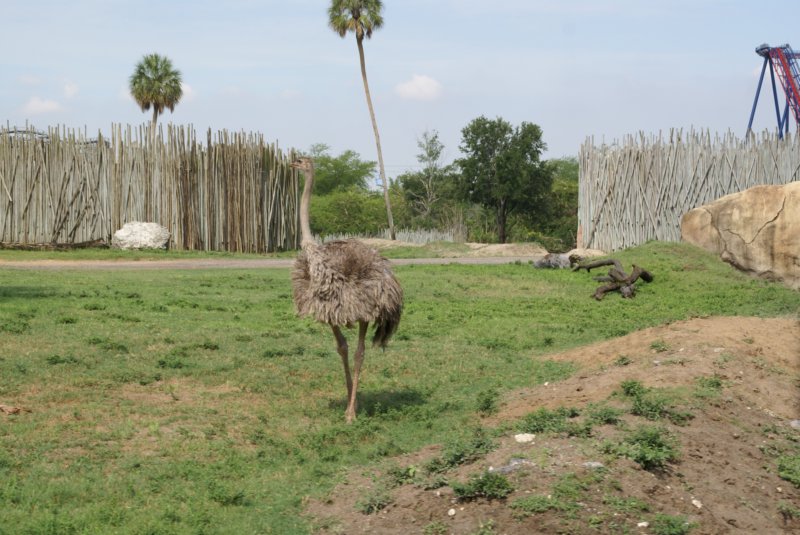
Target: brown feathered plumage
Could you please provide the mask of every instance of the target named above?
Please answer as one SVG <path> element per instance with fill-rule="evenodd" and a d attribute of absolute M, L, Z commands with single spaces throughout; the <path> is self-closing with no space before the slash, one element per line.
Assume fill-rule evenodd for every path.
<path fill-rule="evenodd" d="M 302 250 L 297 257 L 292 274 L 294 302 L 299 316 L 309 316 L 331 326 L 343 364 L 348 394 L 347 421 L 352 422 L 356 413 L 356 395 L 363 358 L 366 333 L 370 322 L 375 328 L 372 344 L 384 348 L 399 324 L 403 306 L 403 291 L 391 269 L 389 262 L 375 250 L 356 240 L 336 241 L 321 245 L 314 242 L 309 223 L 309 208 L 314 176 L 313 162 L 308 158 L 300 158 L 291 165 L 305 174 L 305 183 L 300 205 L 300 219 L 302 239 Z M 358 342 L 353 361 L 353 372 L 351 376 L 348 344 L 340 328 L 358 325 Z"/>
<path fill-rule="evenodd" d="M 350 327 L 362 320 L 375 325 L 373 344 L 384 348 L 397 327 L 402 313 L 403 299 L 402 289 L 392 271 L 388 261 L 375 250 L 356 240 L 332 241 L 323 245 L 311 244 L 306 246 L 296 259 L 292 275 L 294 302 L 299 315 L 312 317 L 318 321 L 335 326 Z"/>

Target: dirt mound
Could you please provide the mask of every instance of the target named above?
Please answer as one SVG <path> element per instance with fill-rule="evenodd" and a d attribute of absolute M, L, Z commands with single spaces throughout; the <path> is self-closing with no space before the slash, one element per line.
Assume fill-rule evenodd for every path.
<path fill-rule="evenodd" d="M 456 500 L 452 487 L 425 490 L 423 485 L 406 483 L 390 490 L 388 506 L 373 514 L 364 514 L 355 507 L 387 474 L 355 474 L 332 492 L 328 501 L 309 503 L 308 513 L 316 519 L 322 533 L 455 533 L 654 533 L 658 523 L 687 519 L 692 525 L 691 534 L 711 534 L 759 531 L 766 533 L 800 533 L 800 489 L 778 475 L 778 458 L 800 455 L 800 431 L 791 424 L 800 417 L 800 322 L 794 318 L 768 319 L 739 317 L 694 319 L 654 328 L 548 357 L 577 364 L 579 371 L 567 380 L 512 393 L 506 397 L 498 413 L 482 422 L 488 427 L 509 429 L 497 440 L 498 447 L 478 461 L 454 469 L 446 475 L 448 482 L 466 482 L 472 476 L 493 470 L 503 472 L 514 489 L 505 499 Z M 658 469 L 644 469 L 631 459 L 614 457 L 601 444 L 618 442 L 627 431 L 654 422 L 626 413 L 623 424 L 594 426 L 589 436 L 539 432 L 529 444 L 515 441 L 514 422 L 540 408 L 574 407 L 582 410 L 600 403 L 619 405 L 623 400 L 619 392 L 622 381 L 637 381 L 647 388 L 685 392 L 685 408 L 690 414 L 689 420 L 656 422 L 678 441 L 679 458 Z M 419 467 L 440 452 L 436 447 L 394 460 L 398 467 Z M 705 380 L 720 387 L 716 393 L 700 397 L 696 388 Z"/>
<path fill-rule="evenodd" d="M 529 243 L 491 244 L 466 242 L 467 251 L 461 246 L 450 249 L 433 247 L 439 255 L 446 257 L 506 257 L 539 256 L 547 254 L 546 250 L 537 244 Z M 425 245 L 405 242 L 374 238 L 360 240 L 378 249 L 383 250 L 395 247 L 425 247 Z"/>
<path fill-rule="evenodd" d="M 538 245 L 533 243 L 503 244 L 465 243 L 470 247 L 470 252 L 468 256 L 488 257 L 511 256 L 537 256 L 547 254 L 546 250 Z"/>

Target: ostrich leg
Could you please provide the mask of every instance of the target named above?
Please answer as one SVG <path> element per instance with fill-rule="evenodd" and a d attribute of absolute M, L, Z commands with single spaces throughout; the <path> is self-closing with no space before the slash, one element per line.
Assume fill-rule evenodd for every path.
<path fill-rule="evenodd" d="M 356 418 L 357 396 L 357 391 L 360 372 L 364 358 L 365 348 L 365 339 L 367 332 L 368 322 L 363 321 L 359 321 L 359 331 L 357 348 L 354 357 L 353 384 L 348 406 L 346 413 L 346 420 L 349 424 Z"/>
<path fill-rule="evenodd" d="M 353 388 L 353 384 L 349 367 L 348 346 L 346 339 L 343 335 L 339 327 L 334 325 L 332 328 L 337 344 L 337 351 L 341 357 L 344 369 L 346 383 L 348 394 L 348 403 L 352 396 Z"/>

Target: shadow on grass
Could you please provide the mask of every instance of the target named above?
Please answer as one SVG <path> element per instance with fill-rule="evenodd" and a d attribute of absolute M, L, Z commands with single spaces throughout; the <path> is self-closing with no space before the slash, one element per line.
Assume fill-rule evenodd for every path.
<path fill-rule="evenodd" d="M 372 417 L 392 412 L 402 412 L 407 408 L 424 405 L 426 402 L 426 398 L 423 393 L 415 389 L 401 389 L 403 390 L 358 391 L 358 416 L 363 416 Z M 345 411 L 347 405 L 346 394 L 329 402 L 329 409 L 336 410 Z"/>
<path fill-rule="evenodd" d="M 39 298 L 45 298 L 55 296 L 59 294 L 54 289 L 39 287 L 17 286 L 0 286 L 0 299 Z"/>

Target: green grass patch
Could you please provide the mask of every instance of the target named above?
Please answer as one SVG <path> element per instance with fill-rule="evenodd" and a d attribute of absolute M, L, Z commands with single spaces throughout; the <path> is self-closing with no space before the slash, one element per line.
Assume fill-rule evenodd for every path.
<path fill-rule="evenodd" d="M 778 473 L 780 477 L 792 483 L 796 487 L 800 488 L 800 454 L 794 455 L 786 455 L 779 457 L 777 461 Z"/>
<path fill-rule="evenodd" d="M 676 438 L 661 426 L 644 425 L 627 432 L 622 440 L 616 442 L 606 441 L 600 446 L 603 452 L 617 456 L 629 458 L 647 470 L 659 469 L 664 467 L 669 463 L 675 461 L 679 458 L 679 447 Z"/>
<path fill-rule="evenodd" d="M 669 515 L 660 513 L 655 515 L 651 523 L 650 528 L 654 535 L 686 535 L 697 525 L 689 521 L 687 517 L 678 515 Z"/>
<path fill-rule="evenodd" d="M 308 497 L 322 499 L 352 470 L 377 466 L 396 455 L 443 443 L 437 462 L 399 478 L 416 484 L 441 485 L 450 469 L 485 455 L 493 446 L 491 432 L 473 432 L 506 392 L 568 377 L 575 370 L 571 364 L 549 360 L 548 354 L 668 322 L 708 315 L 794 316 L 800 307 L 798 292 L 742 275 L 700 250 L 686 245 L 652 243 L 616 254 L 623 264 L 645 264 L 656 276 L 656 282 L 641 287 L 634 300 L 589 298 L 597 283 L 568 270 L 534 270 L 525 264 L 488 265 L 400 266 L 395 271 L 405 290 L 406 306 L 398 334 L 385 352 L 368 349 L 361 383 L 357 424 L 344 425 L 345 389 L 342 368 L 329 327 L 294 316 L 288 269 L 154 270 L 0 270 L 0 402 L 31 410 L 6 417 L 0 439 L 0 527 L 13 526 L 14 533 L 308 533 L 314 528 L 302 512 Z M 66 258 L 107 259 L 112 252 L 38 253 L 0 250 L 0 259 Z M 572 423 L 614 419 L 612 412 L 584 410 Z M 166 259 L 194 256 L 167 252 L 138 259 Z"/>

